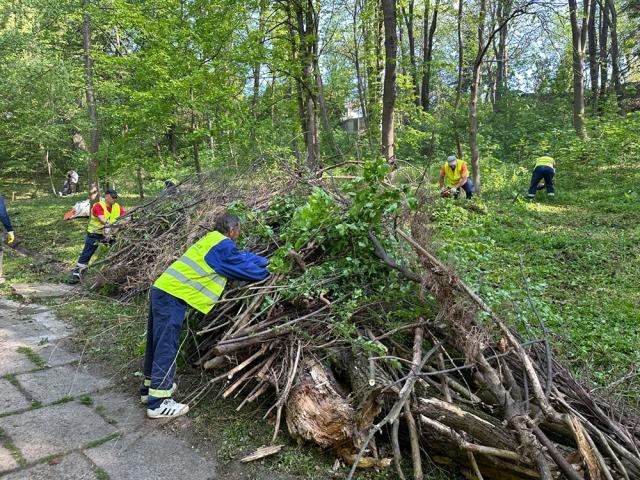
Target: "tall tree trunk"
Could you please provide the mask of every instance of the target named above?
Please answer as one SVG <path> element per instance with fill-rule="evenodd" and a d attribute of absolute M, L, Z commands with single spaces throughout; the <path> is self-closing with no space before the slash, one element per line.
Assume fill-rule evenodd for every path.
<path fill-rule="evenodd" d="M 289 40 L 291 60 L 292 64 L 297 66 L 300 65 L 297 37 L 294 25 L 291 6 L 287 10 Z M 295 84 L 296 102 L 298 113 L 298 118 L 300 125 L 300 131 L 302 132 L 306 145 L 306 137 L 304 137 L 306 129 L 305 110 L 301 80 L 293 77 L 292 80 Z M 299 150 L 298 142 L 296 140 L 296 152 L 300 151 Z M 291 84 L 292 89 L 293 91 L 293 84 Z M 299 159 L 299 155 L 295 156 Z"/>
<path fill-rule="evenodd" d="M 174 121 L 174 123 L 169 124 L 169 128 L 167 133 L 169 142 L 169 149 L 171 153 L 174 160 L 176 159 L 178 154 L 177 141 L 177 126 Z"/>
<path fill-rule="evenodd" d="M 471 153 L 471 159 L 472 179 L 477 193 L 480 194 L 480 173 L 479 164 L 480 158 L 479 147 L 477 138 L 478 132 L 477 105 L 478 101 L 478 95 L 480 84 L 480 75 L 484 52 L 483 46 L 485 45 L 484 34 L 486 11 L 486 0 L 480 0 L 479 9 L 477 34 L 478 36 L 478 52 L 474 61 L 470 94 L 469 113 L 469 145 Z"/>
<path fill-rule="evenodd" d="M 508 69 L 507 51 L 508 23 L 498 32 L 498 44 L 496 62 L 497 62 L 496 75 L 496 85 L 494 111 L 499 111 L 502 97 L 507 88 Z M 507 20 L 511 14 L 513 4 L 513 0 L 500 0 L 498 7 L 498 23 L 501 24 Z"/>
<path fill-rule="evenodd" d="M 314 14 L 313 10 L 308 10 L 307 23 L 311 22 L 311 26 L 314 33 L 311 37 L 310 47 L 313 64 L 313 70 L 315 78 L 315 88 L 317 104 L 319 107 L 321 120 L 325 138 L 328 144 L 330 150 L 334 158 L 339 158 L 342 153 L 338 147 L 335 139 L 329 116 L 324 94 L 324 88 L 320 65 L 319 36 L 319 12 Z M 313 2 L 310 2 L 308 9 L 313 8 Z"/>
<path fill-rule="evenodd" d="M 252 108 L 254 117 L 257 117 L 257 108 L 259 96 L 261 71 L 261 63 L 258 58 L 253 65 L 253 89 Z M 258 29 L 261 35 L 258 41 L 261 48 L 264 43 L 264 11 L 266 7 L 264 3 L 260 1 L 259 10 L 259 14 Z"/>
<path fill-rule="evenodd" d="M 582 139 L 587 139 L 587 133 L 584 119 L 585 115 L 584 88 L 584 80 L 583 76 L 584 64 L 584 58 L 587 36 L 588 25 L 590 13 L 590 0 L 583 0 L 581 19 L 578 18 L 578 11 L 577 0 L 568 0 L 569 2 L 572 37 L 573 77 L 573 122 L 577 135 Z"/>
<path fill-rule="evenodd" d="M 195 171 L 198 175 L 202 172 L 199 154 L 199 140 L 196 135 L 198 124 L 195 110 L 194 105 L 194 92 L 193 87 L 190 87 L 191 111 L 191 132 L 193 136 L 193 142 L 192 147 L 194 166 Z"/>
<path fill-rule="evenodd" d="M 361 0 L 356 0 L 353 12 L 353 25 L 354 59 L 357 83 L 358 97 L 361 112 L 364 120 L 365 128 L 369 129 L 366 99 L 366 93 L 364 81 L 361 68 L 360 52 L 360 45 L 358 41 L 358 15 L 361 10 Z"/>
<path fill-rule="evenodd" d="M 53 178 L 53 167 L 49 157 L 49 150 L 48 148 L 41 145 L 41 149 L 43 150 L 43 159 L 47 168 L 48 174 L 49 179 L 53 194 L 55 195 L 57 194 Z"/>
<path fill-rule="evenodd" d="M 597 33 L 596 18 L 597 4 L 597 0 L 591 0 L 590 8 L 591 12 L 588 24 L 588 44 L 589 66 L 591 85 L 591 102 L 593 114 L 597 116 L 598 110 L 599 76 Z"/>
<path fill-rule="evenodd" d="M 409 49 L 409 53 L 411 68 L 411 76 L 414 88 L 414 99 L 417 106 L 421 106 L 421 92 L 417 68 L 415 43 L 414 24 L 414 0 L 409 0 L 408 7 L 408 14 L 406 9 L 402 7 L 403 16 L 407 30 L 407 34 Z"/>
<path fill-rule="evenodd" d="M 600 68 L 600 92 L 599 97 L 603 100 L 606 96 L 606 92 L 608 77 L 608 52 L 607 48 L 608 42 L 609 14 L 609 10 L 605 2 L 604 8 L 600 7 L 600 17 L 601 19 L 599 44 L 600 46 L 599 58 Z"/>
<path fill-rule="evenodd" d="M 213 127 L 211 115 L 209 112 L 206 116 L 208 131 L 209 129 L 208 136 L 209 147 L 211 154 L 211 159 L 215 158 L 215 140 L 213 134 Z"/>
<path fill-rule="evenodd" d="M 456 94 L 454 104 L 454 109 L 457 114 L 460 103 L 462 91 L 463 70 L 464 60 L 464 47 L 462 29 L 463 5 L 464 1 L 459 0 L 458 4 L 457 23 L 458 54 L 458 66 L 457 75 Z M 456 128 L 456 140 L 457 154 L 458 158 L 462 159 L 462 146 L 459 134 Z"/>
<path fill-rule="evenodd" d="M 317 102 L 315 91 L 316 78 L 314 72 L 314 57 L 313 42 L 317 41 L 318 30 L 317 15 L 314 9 L 313 0 L 297 0 L 293 1 L 296 18 L 296 25 L 298 37 L 299 53 L 302 75 L 300 88 L 302 93 L 304 120 L 303 130 L 306 149 L 306 165 L 312 171 L 317 170 L 320 166 L 319 135 L 318 131 Z"/>
<path fill-rule="evenodd" d="M 396 62 L 397 48 L 396 25 L 396 7 L 395 0 L 382 0 L 385 37 L 384 43 L 385 51 L 385 70 L 383 96 L 382 127 L 382 150 L 385 160 L 393 167 L 395 167 L 394 138 L 394 114 L 396 91 L 395 87 L 396 81 Z"/>
<path fill-rule="evenodd" d="M 381 117 L 380 101 L 381 99 L 381 79 L 383 68 L 382 58 L 383 26 L 383 20 L 381 0 L 366 1 L 364 4 L 370 8 L 374 8 L 372 25 L 368 25 L 365 30 L 365 45 L 367 49 L 366 57 L 367 65 L 366 73 L 367 75 L 367 111 L 369 119 L 369 140 L 371 145 L 380 145 L 379 140 Z"/>
<path fill-rule="evenodd" d="M 93 80 L 93 62 L 91 54 L 91 20 L 87 9 L 89 5 L 89 0 L 84 0 L 83 5 L 84 7 L 82 29 L 82 38 L 84 57 L 85 90 L 87 105 L 90 132 L 88 151 L 89 156 L 88 175 L 88 183 L 89 197 L 91 206 L 99 200 L 100 193 L 97 173 L 99 165 L 98 159 L 96 155 L 99 147 L 99 142 L 97 108 Z"/>
<path fill-rule="evenodd" d="M 136 169 L 136 181 L 138 190 L 138 194 L 140 199 L 144 199 L 144 179 L 143 175 L 142 166 L 139 162 Z"/>
<path fill-rule="evenodd" d="M 314 70 L 316 79 L 317 97 L 318 104 L 320 108 L 320 114 L 325 137 L 333 156 L 337 157 L 341 156 L 341 152 L 336 143 L 328 112 L 324 95 L 324 87 L 317 56 L 315 58 L 315 66 Z"/>
<path fill-rule="evenodd" d="M 621 81 L 620 65 L 619 64 L 620 55 L 617 31 L 617 13 L 613 0 L 605 0 L 608 9 L 610 22 L 611 46 L 612 80 L 616 93 L 617 101 L 620 113 L 624 113 L 624 107 L 623 103 L 624 99 L 624 92 Z"/>
<path fill-rule="evenodd" d="M 423 53 L 424 73 L 422 81 L 421 97 L 422 97 L 421 103 L 424 111 L 428 113 L 430 106 L 430 99 L 431 93 L 430 89 L 431 73 L 431 66 L 434 38 L 437 26 L 437 20 L 439 9 L 440 0 L 435 0 L 435 2 L 432 19 L 430 25 L 428 20 L 429 16 L 429 0 L 425 3 L 424 26 L 423 36 L 424 40 Z"/>

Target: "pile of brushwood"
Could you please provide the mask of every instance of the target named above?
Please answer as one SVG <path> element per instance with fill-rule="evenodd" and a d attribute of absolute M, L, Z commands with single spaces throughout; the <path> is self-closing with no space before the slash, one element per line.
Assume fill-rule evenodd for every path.
<path fill-rule="evenodd" d="M 211 229 L 216 216 L 227 209 L 241 217 L 245 234 L 241 246 L 271 258 L 271 277 L 258 284 L 229 284 L 224 295 L 210 314 L 198 319 L 193 335 L 196 347 L 188 350 L 189 361 L 207 371 L 207 381 L 189 397 L 192 403 L 212 391 L 237 398 L 239 411 L 258 399 L 270 401 L 265 417 L 275 422 L 274 441 L 285 424 L 291 436 L 331 450 L 351 466 L 350 478 L 358 467 L 395 468 L 399 478 L 422 478 L 427 459 L 450 462 L 470 479 L 640 479 L 640 419 L 632 409 L 614 411 L 610 403 L 579 383 L 554 357 L 542 319 L 538 318 L 536 336 L 525 338 L 505 323 L 506 312 L 495 311 L 452 271 L 430 252 L 428 206 L 431 197 L 418 184 L 391 177 L 383 161 L 343 166 L 340 175 L 329 169 L 312 176 L 288 175 L 263 185 L 250 176 L 232 180 L 217 174 L 194 177 L 131 213 L 111 254 L 101 263 L 100 282 L 117 285 L 121 296 L 130 297 L 145 292 L 154 279 L 191 244 Z M 536 318 L 535 311 L 521 313 Z"/>

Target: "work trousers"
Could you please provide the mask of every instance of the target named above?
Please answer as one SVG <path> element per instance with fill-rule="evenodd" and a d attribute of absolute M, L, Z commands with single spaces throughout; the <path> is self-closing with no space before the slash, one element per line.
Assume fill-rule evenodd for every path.
<path fill-rule="evenodd" d="M 158 407 L 165 398 L 170 398 L 173 392 L 172 388 L 175 374 L 176 362 L 179 346 L 180 335 L 187 308 L 186 302 L 153 286 L 150 292 L 150 304 L 147 331 L 147 337 L 144 364 L 144 375 L 145 379 L 140 389 L 141 395 L 149 395 L 147 408 L 154 409 Z"/>
<path fill-rule="evenodd" d="M 466 183 L 462 185 L 461 189 L 465 191 L 467 199 L 471 199 L 475 190 L 474 184 L 470 178 L 467 178 L 467 179 Z M 455 198 L 459 197 L 459 193 L 456 193 Z"/>
<path fill-rule="evenodd" d="M 78 260 L 78 265 L 87 266 L 91 258 L 94 254 L 98 247 L 100 243 L 104 243 L 106 238 L 102 235 L 91 233 L 86 234 L 84 247 Z"/>
<path fill-rule="evenodd" d="M 545 183 L 546 189 L 548 194 L 554 194 L 555 192 L 553 184 L 553 179 L 555 172 L 553 167 L 547 166 L 537 166 L 533 171 L 531 180 L 531 184 L 527 195 L 531 198 L 535 197 L 538 185 L 543 178 Z"/>

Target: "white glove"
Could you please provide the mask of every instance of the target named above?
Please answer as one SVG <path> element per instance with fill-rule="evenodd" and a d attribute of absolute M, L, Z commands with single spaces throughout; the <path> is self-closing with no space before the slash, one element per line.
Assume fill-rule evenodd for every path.
<path fill-rule="evenodd" d="M 453 195 L 457 193 L 457 189 L 456 187 L 452 187 L 450 190 L 450 193 Z"/>

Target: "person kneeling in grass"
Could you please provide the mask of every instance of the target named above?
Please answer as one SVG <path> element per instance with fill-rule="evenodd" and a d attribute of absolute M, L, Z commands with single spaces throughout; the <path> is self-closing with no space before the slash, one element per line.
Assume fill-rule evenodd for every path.
<path fill-rule="evenodd" d="M 447 161 L 442 166 L 439 178 L 439 183 L 441 196 L 446 198 L 452 196 L 457 199 L 461 190 L 464 190 L 467 199 L 471 199 L 475 190 L 474 185 L 469 177 L 467 164 L 465 161 L 457 159 L 453 154 L 447 158 Z"/>
<path fill-rule="evenodd" d="M 238 251 L 235 242 L 240 236 L 240 223 L 237 217 L 226 214 L 217 219 L 213 232 L 207 234 L 193 245 L 161 274 L 151 288 L 146 347 L 144 363 L 144 382 L 140 389 L 142 403 L 147 405 L 147 417 L 152 418 L 164 418 L 185 415 L 189 410 L 188 405 L 174 401 L 172 396 L 176 387 L 174 380 L 180 333 L 188 305 L 206 315 L 212 309 L 222 294 L 228 280 L 252 282 L 264 280 L 270 275 L 267 258 L 245 251 Z"/>

